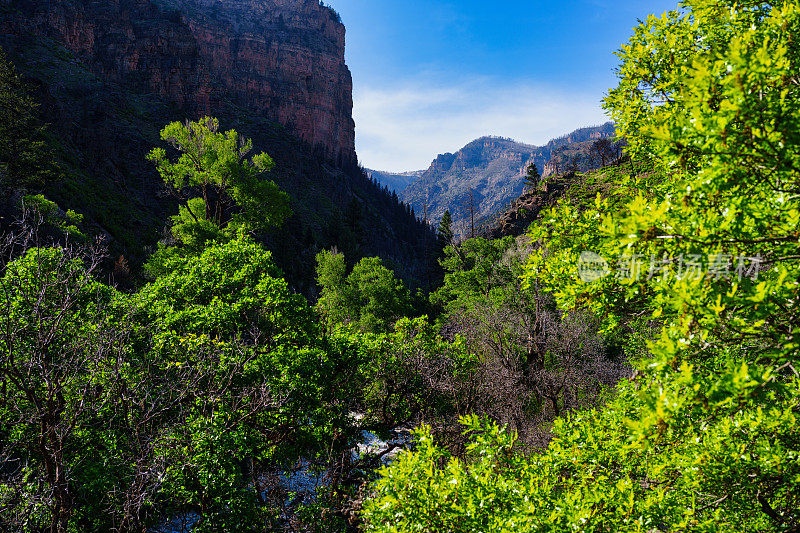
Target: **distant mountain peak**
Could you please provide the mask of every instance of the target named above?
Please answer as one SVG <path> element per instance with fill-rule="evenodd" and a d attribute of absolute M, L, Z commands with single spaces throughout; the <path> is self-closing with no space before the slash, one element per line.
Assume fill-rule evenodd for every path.
<path fill-rule="evenodd" d="M 489 135 L 477 138 L 455 152 L 439 154 L 432 162 L 430 167 L 413 180 L 401 193 L 401 199 L 412 206 L 417 214 L 427 213 L 430 221 L 435 223 L 448 209 L 456 223 L 463 223 L 473 210 L 478 218 L 487 217 L 501 210 L 521 195 L 525 187 L 525 176 L 528 166 L 533 162 L 542 173 L 553 156 L 568 147 L 615 135 L 615 125 L 611 122 L 601 125 L 581 128 L 561 137 L 553 139 L 543 146 L 536 146 L 520 142 L 510 138 Z"/>
<path fill-rule="evenodd" d="M 425 172 L 424 170 L 400 172 L 396 172 L 382 171 L 367 169 L 366 172 L 372 179 L 381 185 L 386 186 L 389 190 L 400 193 L 416 179 L 420 177 Z"/>

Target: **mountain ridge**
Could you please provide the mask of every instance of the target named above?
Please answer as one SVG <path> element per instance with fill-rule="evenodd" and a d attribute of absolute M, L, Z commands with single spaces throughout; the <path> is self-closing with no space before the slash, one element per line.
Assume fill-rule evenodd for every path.
<path fill-rule="evenodd" d="M 382 185 L 386 186 L 389 190 L 397 193 L 401 192 L 416 179 L 420 177 L 425 171 L 423 170 L 400 172 L 394 172 L 366 169 L 368 175 Z"/>
<path fill-rule="evenodd" d="M 602 125 L 580 128 L 568 134 L 553 139 L 542 146 L 529 145 L 506 137 L 484 136 L 472 141 L 456 152 L 439 154 L 422 174 L 399 193 L 401 199 L 412 206 L 416 213 L 436 223 L 447 209 L 462 233 L 466 232 L 467 219 L 482 219 L 497 213 L 523 194 L 526 185 L 525 178 L 529 165 L 535 164 L 541 174 L 546 175 L 555 171 L 547 165 L 562 152 L 577 146 L 576 154 L 586 154 L 594 142 L 600 139 L 611 138 L 615 135 L 614 123 L 608 122 Z M 574 163 L 579 169 L 587 163 L 578 161 Z"/>

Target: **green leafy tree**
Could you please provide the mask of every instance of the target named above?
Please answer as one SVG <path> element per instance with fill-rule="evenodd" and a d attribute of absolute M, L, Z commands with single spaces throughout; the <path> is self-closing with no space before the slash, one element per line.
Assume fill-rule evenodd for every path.
<path fill-rule="evenodd" d="M 396 278 L 394 272 L 384 266 L 382 260 L 376 257 L 365 258 L 359 261 L 347 276 L 344 255 L 333 252 L 322 251 L 317 257 L 317 280 L 321 288 L 321 295 L 316 307 L 329 327 L 333 329 L 339 324 L 356 324 L 365 331 L 380 332 L 388 331 L 396 320 L 413 313 L 412 298 L 408 289 L 401 280 Z"/>
<path fill-rule="evenodd" d="M 222 243 L 212 243 L 196 256 L 171 258 L 167 274 L 128 297 L 94 280 L 92 274 L 102 259 L 100 255 L 81 256 L 66 248 L 34 248 L 1 268 L 0 283 L 0 413 L 0 530 L 12 532 L 43 531 L 147 531 L 186 519 L 194 531 L 269 532 L 322 512 L 324 505 L 342 505 L 336 481 L 318 493 L 307 492 L 307 506 L 299 498 L 287 506 L 288 478 L 300 463 L 309 477 L 340 470 L 347 462 L 356 436 L 348 415 L 354 400 L 348 384 L 357 382 L 360 362 L 352 346 L 320 338 L 311 308 L 282 280 L 269 252 L 244 236 Z"/>
<path fill-rule="evenodd" d="M 525 495 L 522 491 L 527 487 L 516 481 L 527 468 L 527 463 L 514 453 L 515 438 L 496 427 L 481 421 L 477 416 L 462 417 L 467 431 L 474 439 L 467 445 L 467 461 L 459 460 L 437 444 L 428 425 L 415 430 L 415 452 L 402 454 L 390 467 L 382 469 L 380 479 L 373 485 L 378 497 L 365 503 L 363 514 L 367 531 L 399 532 L 420 530 L 425 531 L 475 532 L 494 531 L 524 531 L 521 520 L 509 520 L 509 511 L 518 507 Z"/>
<path fill-rule="evenodd" d="M 357 307 L 355 291 L 347 281 L 347 267 L 344 255 L 335 251 L 323 251 L 316 255 L 316 277 L 321 293 L 316 305 L 316 310 L 324 318 L 326 323 L 331 327 L 341 323 L 353 321 Z"/>
<path fill-rule="evenodd" d="M 371 257 L 363 259 L 357 263 L 348 277 L 348 282 L 357 295 L 358 321 L 362 329 L 370 331 L 380 331 L 385 329 L 398 319 L 413 314 L 410 292 L 403 282 L 396 277 L 393 271 L 385 267 L 381 259 L 376 257 Z"/>
<path fill-rule="evenodd" d="M 347 386 L 338 380 L 348 368 L 337 350 L 331 349 L 318 337 L 311 310 L 301 296 L 293 294 L 275 266 L 269 252 L 247 238 L 240 237 L 225 243 L 214 243 L 192 258 L 174 258 L 167 264 L 169 272 L 141 290 L 137 297 L 137 318 L 150 338 L 148 378 L 167 390 L 155 395 L 168 414 L 153 445 L 154 461 L 167 466 L 158 473 L 164 481 L 154 497 L 176 516 L 196 515 L 195 531 L 268 531 L 280 526 L 286 502 L 280 486 L 265 479 L 290 470 L 301 459 L 306 462 L 310 476 L 318 465 L 328 465 L 331 453 L 340 453 L 347 444 Z"/>
<path fill-rule="evenodd" d="M 200 244 L 205 239 L 216 237 L 223 233 L 229 237 L 241 230 L 268 230 L 280 226 L 290 214 L 288 195 L 280 190 L 272 181 L 264 178 L 264 174 L 273 168 L 274 162 L 265 152 L 249 156 L 253 148 L 252 141 L 240 137 L 236 131 L 220 132 L 218 119 L 206 117 L 197 122 L 175 122 L 168 125 L 161 131 L 161 138 L 181 154 L 175 161 L 170 160 L 165 149 L 156 147 L 147 156 L 156 166 L 161 177 L 181 202 L 181 212 L 174 220 L 174 233 L 177 238 L 186 239 L 185 244 Z M 211 224 L 217 226 L 218 230 L 212 229 Z"/>
<path fill-rule="evenodd" d="M 35 217 L 41 218 L 41 223 L 55 229 L 60 233 L 69 237 L 76 241 L 86 241 L 86 236 L 79 228 L 83 222 L 83 215 L 70 209 L 65 212 L 61 211 L 56 203 L 49 200 L 42 194 L 24 195 L 22 201 L 21 207 L 23 211 Z"/>
<path fill-rule="evenodd" d="M 364 423 L 379 431 L 386 432 L 402 426 L 417 424 L 424 420 L 436 420 L 440 435 L 451 431 L 461 409 L 471 401 L 468 395 L 477 363 L 478 356 L 468 350 L 462 339 L 447 341 L 440 336 L 437 327 L 425 316 L 412 319 L 406 318 L 399 319 L 390 331 L 378 334 L 356 331 L 352 328 L 340 328 L 333 333 L 336 338 L 348 338 L 360 351 L 360 382 L 354 390 L 362 403 L 365 415 Z"/>
<path fill-rule="evenodd" d="M 271 253 L 246 237 L 239 237 L 227 243 L 212 244 L 194 259 L 174 258 L 166 265 L 169 273 L 143 288 L 138 295 L 140 306 L 151 320 L 157 321 L 160 331 L 197 335 L 208 335 L 223 339 L 231 339 L 251 335 L 263 335 L 271 346 L 287 342 L 306 343 L 315 336 L 311 313 L 302 296 L 292 293 L 272 259 Z"/>
<path fill-rule="evenodd" d="M 109 456 L 95 437 L 97 429 L 106 427 L 113 392 L 120 382 L 116 361 L 128 354 L 129 327 L 124 323 L 118 304 L 122 297 L 112 289 L 93 281 L 91 271 L 98 266 L 99 256 L 82 257 L 71 250 L 62 248 L 33 248 L 2 268 L 0 310 L 4 318 L 0 323 L 0 527 L 5 531 L 50 531 L 61 533 L 107 524 L 105 489 L 124 473 L 109 467 Z"/>
<path fill-rule="evenodd" d="M 496 438 L 497 427 L 468 423 L 477 450 L 491 437 L 488 448 L 470 461 L 441 461 L 441 451 L 424 443 L 420 450 L 384 472 L 377 499 L 366 506 L 367 530 L 532 531 L 796 531 L 800 524 L 798 492 L 800 440 L 797 423 L 800 388 L 796 367 L 800 350 L 800 313 L 798 256 L 800 140 L 800 89 L 796 82 L 800 71 L 800 5 L 795 1 L 734 2 L 714 0 L 686 0 L 682 10 L 644 20 L 621 51 L 620 84 L 605 101 L 643 174 L 618 184 L 633 198 L 620 208 L 608 197 L 598 197 L 592 209 L 566 202 L 545 213 L 529 234 L 541 247 L 532 254 L 525 280 L 552 292 L 560 308 L 572 313 L 588 308 L 596 312 L 610 334 L 632 320 L 647 316 L 657 325 L 634 381 L 623 382 L 608 406 L 556 422 L 550 447 L 511 469 L 496 467 L 488 458 L 494 450 L 509 449 L 508 435 Z M 578 274 L 582 254 L 590 250 L 605 257 L 616 273 L 588 283 Z"/>
<path fill-rule="evenodd" d="M 194 250 L 200 250 L 205 243 L 224 240 L 225 234 L 221 228 L 213 221 L 206 218 L 205 207 L 205 201 L 201 198 L 192 198 L 187 201 L 186 205 L 179 205 L 179 214 L 170 218 L 173 224 L 172 229 L 173 235 L 188 248 Z"/>
<path fill-rule="evenodd" d="M 503 261 L 504 257 L 515 252 L 516 242 L 512 236 L 494 241 L 481 238 L 469 239 L 460 243 L 458 247 L 452 246 L 445 248 L 445 256 L 440 262 L 445 272 L 443 285 L 431 295 L 432 302 L 444 306 L 449 310 L 469 308 L 477 302 L 493 298 L 511 288 L 518 276 L 522 274 L 521 261 L 517 261 L 515 266 L 512 261 Z"/>

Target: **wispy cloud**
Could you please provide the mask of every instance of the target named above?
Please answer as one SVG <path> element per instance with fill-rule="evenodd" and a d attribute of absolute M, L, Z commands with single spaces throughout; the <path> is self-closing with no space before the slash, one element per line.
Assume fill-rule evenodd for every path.
<path fill-rule="evenodd" d="M 426 168 L 438 153 L 457 150 L 470 141 L 484 135 L 498 135 L 537 145 L 582 126 L 605 122 L 607 118 L 600 107 L 601 94 L 584 94 L 576 90 L 561 90 L 529 83 L 498 84 L 496 80 L 485 78 L 451 83 L 422 79 L 390 87 L 361 86 L 354 94 L 358 154 L 362 164 L 370 168 L 393 171 L 416 170 Z"/>

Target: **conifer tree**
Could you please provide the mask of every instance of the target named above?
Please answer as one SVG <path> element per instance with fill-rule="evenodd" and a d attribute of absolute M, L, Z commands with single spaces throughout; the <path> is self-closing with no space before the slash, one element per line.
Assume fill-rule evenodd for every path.
<path fill-rule="evenodd" d="M 532 162 L 527 168 L 527 173 L 525 177 L 526 186 L 532 188 L 537 186 L 541 177 L 536 165 Z"/>
<path fill-rule="evenodd" d="M 11 63 L 0 48 L 0 187 L 22 188 L 37 188 L 53 178 L 57 169 L 52 152 L 44 140 L 44 127 L 38 118 L 38 105 L 30 95 L 27 87 Z"/>
<path fill-rule="evenodd" d="M 440 222 L 438 230 L 438 236 L 440 244 L 444 247 L 452 245 L 454 238 L 454 233 L 452 229 L 452 217 L 448 209 L 446 210 Z"/>

